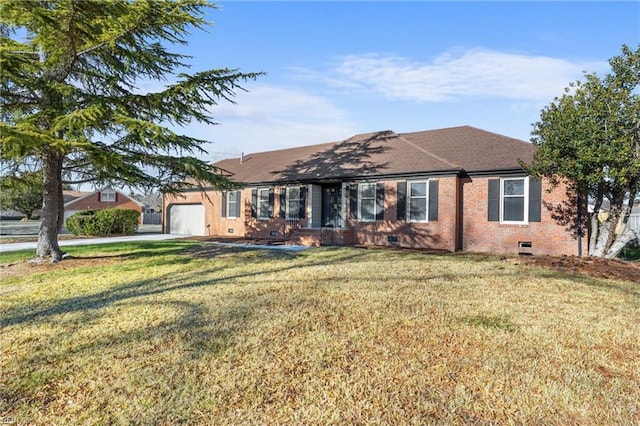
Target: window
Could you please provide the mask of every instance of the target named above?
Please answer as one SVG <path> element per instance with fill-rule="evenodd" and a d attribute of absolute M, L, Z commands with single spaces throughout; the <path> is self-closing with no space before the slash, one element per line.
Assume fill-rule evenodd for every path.
<path fill-rule="evenodd" d="M 385 185 L 382 181 L 377 183 L 363 183 L 350 185 L 348 190 L 349 208 L 349 218 L 355 220 L 366 222 L 371 222 L 385 219 L 384 218 Z M 341 207 L 339 213 L 342 221 L 342 209 Z M 342 198 L 338 201 L 342 204 Z"/>
<path fill-rule="evenodd" d="M 359 217 L 361 221 L 376 221 L 376 183 L 365 183 L 358 185 L 359 193 Z"/>
<path fill-rule="evenodd" d="M 290 187 L 286 189 L 286 219 L 291 220 L 300 218 L 301 192 L 300 187 Z"/>
<path fill-rule="evenodd" d="M 250 205 L 251 209 L 251 217 L 263 220 L 273 217 L 274 195 L 274 188 L 255 188 L 251 190 L 251 201 Z"/>
<path fill-rule="evenodd" d="M 518 222 L 523 223 L 528 221 L 528 199 L 527 195 L 528 189 L 528 178 L 504 178 L 501 182 L 501 222 Z"/>
<path fill-rule="evenodd" d="M 258 189 L 258 219 L 268 219 L 270 216 L 270 200 L 269 193 L 270 193 L 269 189 Z"/>
<path fill-rule="evenodd" d="M 541 212 L 542 200 L 542 183 L 540 179 L 529 177 L 514 177 L 512 178 L 500 178 L 488 179 L 488 221 L 493 221 L 510 224 L 526 224 L 530 222 L 541 222 L 542 218 Z"/>
<path fill-rule="evenodd" d="M 237 218 L 237 213 L 239 210 L 239 191 L 232 191 L 227 193 L 227 210 L 229 218 Z"/>
<path fill-rule="evenodd" d="M 240 191 L 226 191 L 222 192 L 221 209 L 221 217 L 226 217 L 232 219 L 241 217 L 241 198 Z"/>
<path fill-rule="evenodd" d="M 115 202 L 116 200 L 116 192 L 113 190 L 105 190 L 100 193 L 100 201 L 103 202 Z"/>
<path fill-rule="evenodd" d="M 427 181 L 422 181 L 420 182 L 408 182 L 409 187 L 408 206 L 408 221 L 413 222 L 427 222 L 428 195 L 427 197 Z"/>

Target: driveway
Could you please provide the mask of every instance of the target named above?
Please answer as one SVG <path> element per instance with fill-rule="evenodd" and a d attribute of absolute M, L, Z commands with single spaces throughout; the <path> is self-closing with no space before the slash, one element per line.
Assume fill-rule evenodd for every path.
<path fill-rule="evenodd" d="M 0 224 L 0 253 L 10 252 L 24 250 L 35 250 L 37 243 L 31 237 L 37 236 L 39 226 L 39 222 L 31 221 L 27 222 L 13 221 L 2 221 Z M 100 244 L 133 241 L 157 241 L 184 238 L 189 236 L 184 235 L 160 234 L 160 225 L 141 225 L 135 235 L 99 238 L 89 238 L 69 239 L 59 240 L 60 247 L 69 246 Z M 32 241 L 11 243 L 6 244 L 2 243 L 2 237 L 18 237 L 26 237 Z M 67 232 L 61 232 L 62 235 Z"/>

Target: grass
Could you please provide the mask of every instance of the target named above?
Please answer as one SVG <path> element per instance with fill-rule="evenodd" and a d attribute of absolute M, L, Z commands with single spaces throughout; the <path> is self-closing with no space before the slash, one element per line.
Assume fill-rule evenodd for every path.
<path fill-rule="evenodd" d="M 640 247 L 625 247 L 620 254 L 621 259 L 636 261 L 640 261 Z"/>
<path fill-rule="evenodd" d="M 65 425 L 70 424 L 325 424 L 639 424 L 640 418 L 640 287 L 635 283 L 600 280 L 519 265 L 518 260 L 468 255 L 427 255 L 401 251 L 326 248 L 297 252 L 235 249 L 178 242 L 164 242 L 78 248 L 86 263 L 72 268 L 5 278 L 0 285 L 3 328 L 1 340 L 0 418 L 23 424 Z"/>

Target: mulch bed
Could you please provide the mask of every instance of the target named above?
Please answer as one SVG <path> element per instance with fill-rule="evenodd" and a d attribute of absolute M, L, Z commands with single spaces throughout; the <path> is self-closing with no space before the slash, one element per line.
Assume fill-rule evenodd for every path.
<path fill-rule="evenodd" d="M 599 278 L 633 282 L 640 283 L 640 262 L 627 261 L 616 259 L 606 259 L 587 257 L 581 257 L 567 256 L 563 257 L 543 256 L 533 256 L 526 259 L 527 263 L 555 270 L 566 272 L 571 272 L 584 274 L 595 278 Z"/>

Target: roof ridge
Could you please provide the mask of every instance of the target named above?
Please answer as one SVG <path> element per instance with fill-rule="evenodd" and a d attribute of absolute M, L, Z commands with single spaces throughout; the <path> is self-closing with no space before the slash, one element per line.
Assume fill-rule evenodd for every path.
<path fill-rule="evenodd" d="M 257 155 L 268 154 L 285 151 L 316 149 L 323 147 L 333 146 L 338 144 L 352 142 L 361 142 L 359 141 L 370 139 L 375 136 L 383 136 L 387 137 L 399 134 L 392 130 L 380 130 L 382 131 L 377 131 L 357 133 L 349 137 L 339 140 L 324 142 L 281 148 L 271 149 L 263 151 L 248 152 L 240 154 L 246 159 L 252 155 Z M 228 160 L 239 160 L 241 157 L 231 157 L 220 160 L 221 161 Z M 214 161 L 212 164 L 218 163 L 219 161 Z"/>
<path fill-rule="evenodd" d="M 435 154 L 430 152 L 422 147 L 412 142 L 403 136 L 403 134 L 397 134 L 398 138 L 413 147 L 437 160 L 449 165 L 454 168 L 463 169 L 457 164 L 453 163 L 450 161 Z"/>

